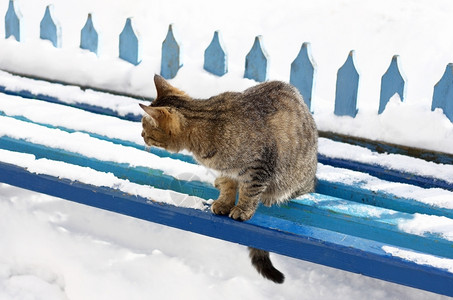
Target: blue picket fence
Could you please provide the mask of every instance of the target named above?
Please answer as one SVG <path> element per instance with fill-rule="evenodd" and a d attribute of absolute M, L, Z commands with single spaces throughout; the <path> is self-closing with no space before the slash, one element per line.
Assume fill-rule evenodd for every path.
<path fill-rule="evenodd" d="M 358 111 L 357 102 L 360 79 L 354 60 L 354 51 L 351 51 L 344 64 L 338 71 L 337 76 L 334 114 L 340 116 L 346 116 L 355 117 Z M 309 43 L 303 43 L 300 52 L 291 65 L 290 78 L 290 83 L 298 88 L 311 110 L 313 88 L 315 83 L 316 65 L 311 54 Z M 398 93 L 401 101 L 405 101 L 406 80 L 400 67 L 399 56 L 395 55 L 392 59 L 388 69 L 381 80 L 380 100 L 378 114 L 382 113 L 391 97 Z M 261 82 L 268 80 L 269 56 L 264 49 L 262 36 L 257 36 L 251 49 L 245 59 L 245 66 L 244 77 Z M 173 25 L 170 25 L 165 39 L 162 44 L 161 75 L 167 79 L 174 78 L 183 65 L 181 59 L 180 44 L 175 37 L 173 31 Z M 449 64 L 444 74 L 434 88 L 431 110 L 441 109 L 451 122 L 453 122 L 453 64 Z M 141 41 L 131 18 L 128 18 L 119 39 L 119 57 L 135 66 L 141 63 Z M 216 31 L 212 40 L 204 54 L 204 70 L 218 76 L 224 76 L 228 71 L 228 56 L 220 37 L 220 32 Z M 52 12 L 52 5 L 48 5 L 40 25 L 40 38 L 51 41 L 55 47 L 61 47 L 61 28 Z M 10 0 L 8 9 L 5 18 L 5 38 L 13 37 L 19 42 L 23 40 L 22 28 L 23 18 L 14 0 Z M 92 14 L 89 14 L 87 21 L 81 32 L 81 38 L 80 47 L 98 54 L 99 36 L 94 26 Z"/>

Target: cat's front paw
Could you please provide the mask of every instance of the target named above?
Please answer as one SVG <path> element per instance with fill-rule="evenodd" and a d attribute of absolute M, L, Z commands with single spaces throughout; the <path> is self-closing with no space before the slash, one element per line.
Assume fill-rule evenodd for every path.
<path fill-rule="evenodd" d="M 236 206 L 231 209 L 229 216 L 230 217 L 236 220 L 240 221 L 244 221 L 248 220 L 253 216 L 255 211 L 253 210 L 245 210 L 237 206 Z"/>
<path fill-rule="evenodd" d="M 221 215 L 228 215 L 233 207 L 234 206 L 234 202 L 232 205 L 229 203 L 223 201 L 217 200 L 213 202 L 213 203 L 211 206 L 211 210 L 214 214 Z"/>

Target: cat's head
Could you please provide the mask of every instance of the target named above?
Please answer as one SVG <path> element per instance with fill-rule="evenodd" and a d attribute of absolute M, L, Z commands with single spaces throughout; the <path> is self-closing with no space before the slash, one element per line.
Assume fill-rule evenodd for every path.
<path fill-rule="evenodd" d="M 142 125 L 143 129 L 141 134 L 145 142 L 149 146 L 154 146 L 177 152 L 183 149 L 185 118 L 178 109 L 177 103 L 183 101 L 190 101 L 190 97 L 182 91 L 170 85 L 165 79 L 158 75 L 155 75 L 154 80 L 157 92 L 157 98 L 148 106 L 141 104 L 142 109 L 146 112 L 142 119 Z"/>

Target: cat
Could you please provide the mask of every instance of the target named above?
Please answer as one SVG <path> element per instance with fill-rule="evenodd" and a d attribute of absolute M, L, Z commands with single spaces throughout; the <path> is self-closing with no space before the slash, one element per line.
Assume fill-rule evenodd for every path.
<path fill-rule="evenodd" d="M 317 149 L 318 133 L 313 117 L 296 88 L 284 82 L 272 81 L 259 84 L 242 92 L 226 92 L 203 100 L 191 98 L 188 94 L 171 85 L 159 75 L 155 75 L 154 80 L 157 92 L 157 96 L 150 106 L 140 105 L 146 113 L 142 119 L 142 136 L 147 146 L 156 146 L 174 152 L 189 150 L 200 164 L 219 172 L 220 176 L 215 181 L 215 186 L 220 192 L 219 198 L 213 202 L 211 209 L 214 214 L 227 215 L 235 220 L 246 221 L 253 217 L 259 202 L 267 206 L 280 203 L 306 193 L 313 192 L 315 188 L 315 176 L 317 165 Z M 253 248 L 249 248 L 252 264 L 262 276 L 277 283 L 283 283 L 284 275 L 273 266 L 267 251 Z M 235 204 L 237 194 L 239 194 L 237 204 Z"/>

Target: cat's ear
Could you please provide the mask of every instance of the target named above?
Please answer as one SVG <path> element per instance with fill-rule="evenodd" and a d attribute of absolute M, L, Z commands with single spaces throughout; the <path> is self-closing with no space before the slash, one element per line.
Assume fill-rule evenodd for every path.
<path fill-rule="evenodd" d="M 151 117 L 157 122 L 165 116 L 169 114 L 168 110 L 166 108 L 162 107 L 153 107 L 144 105 L 140 103 L 140 107 Z"/>
<path fill-rule="evenodd" d="M 157 98 L 159 98 L 167 96 L 186 96 L 188 95 L 184 92 L 176 88 L 171 85 L 161 76 L 156 74 L 154 77 L 154 80 L 157 92 Z"/>

